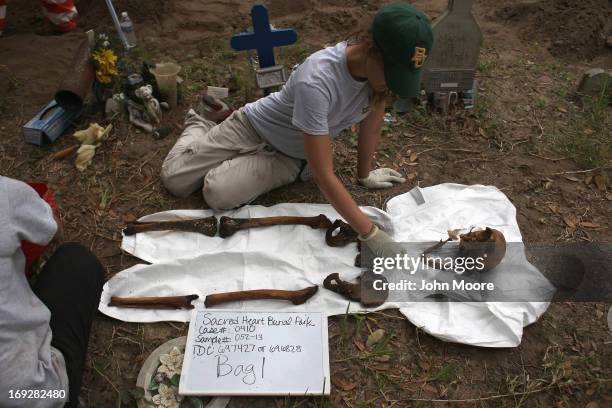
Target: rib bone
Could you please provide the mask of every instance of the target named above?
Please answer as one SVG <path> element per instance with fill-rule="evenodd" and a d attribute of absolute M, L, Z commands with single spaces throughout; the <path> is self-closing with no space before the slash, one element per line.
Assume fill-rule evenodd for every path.
<path fill-rule="evenodd" d="M 112 296 L 108 306 L 149 309 L 193 309 L 192 301 L 198 299 L 198 295 L 193 294 L 193 295 L 165 297 L 120 297 Z"/>
<path fill-rule="evenodd" d="M 318 286 L 317 285 L 298 290 L 286 290 L 264 289 L 242 291 L 219 293 L 207 295 L 205 301 L 205 307 L 211 307 L 223 303 L 235 301 L 262 299 L 283 300 L 289 301 L 296 305 L 299 305 L 304 303 L 317 292 Z"/>
<path fill-rule="evenodd" d="M 219 231 L 219 236 L 223 238 L 229 237 L 239 230 L 240 230 L 265 226 L 284 225 L 306 225 L 315 229 L 318 228 L 328 228 L 332 225 L 330 220 L 325 215 L 321 214 L 313 217 L 289 216 L 283 216 L 256 218 L 234 218 L 222 216 L 220 220 Z"/>
<path fill-rule="evenodd" d="M 171 230 L 201 233 L 208 236 L 215 236 L 217 232 L 217 221 L 216 217 L 212 216 L 206 218 L 174 221 L 130 222 L 123 231 L 125 235 L 133 235 L 140 232 L 159 231 Z"/>

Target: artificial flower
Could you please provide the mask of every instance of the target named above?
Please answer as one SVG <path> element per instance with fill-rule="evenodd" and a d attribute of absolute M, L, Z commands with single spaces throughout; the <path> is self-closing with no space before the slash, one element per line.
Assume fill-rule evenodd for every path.
<path fill-rule="evenodd" d="M 179 408 L 180 404 L 177 400 L 175 390 L 171 387 L 164 384 L 160 384 L 158 389 L 158 393 L 152 397 L 152 401 L 156 406 L 164 408 Z"/>
<path fill-rule="evenodd" d="M 169 354 L 162 354 L 159 359 L 161 364 L 158 368 L 158 373 L 164 373 L 169 379 L 178 374 L 180 375 L 182 367 L 183 359 L 183 355 L 180 350 L 176 347 L 174 347 Z"/>
<path fill-rule="evenodd" d="M 79 148 L 76 153 L 75 166 L 79 171 L 83 171 L 90 165 L 95 154 L 96 146 L 83 144 Z"/>
<path fill-rule="evenodd" d="M 112 124 L 110 124 L 105 128 L 96 123 L 90 123 L 90 125 L 87 129 L 76 131 L 73 135 L 77 140 L 83 144 L 88 145 L 95 145 L 104 140 L 105 140 L 109 133 L 112 128 Z"/>
<path fill-rule="evenodd" d="M 108 49 L 100 49 L 93 53 L 93 58 L 95 63 L 96 69 L 96 80 L 100 83 L 107 84 L 111 83 L 114 78 L 118 73 L 117 67 L 116 65 L 117 61 L 117 57 L 112 50 Z"/>

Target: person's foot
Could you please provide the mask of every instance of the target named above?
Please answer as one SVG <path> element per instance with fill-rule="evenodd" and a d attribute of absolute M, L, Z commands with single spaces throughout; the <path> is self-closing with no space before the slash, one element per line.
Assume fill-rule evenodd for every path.
<path fill-rule="evenodd" d="M 196 107 L 196 112 L 201 116 L 208 120 L 215 121 L 213 122 L 219 123 L 229 117 L 234 110 L 222 101 L 211 96 L 205 93 L 203 93 L 199 98 L 198 103 Z"/>

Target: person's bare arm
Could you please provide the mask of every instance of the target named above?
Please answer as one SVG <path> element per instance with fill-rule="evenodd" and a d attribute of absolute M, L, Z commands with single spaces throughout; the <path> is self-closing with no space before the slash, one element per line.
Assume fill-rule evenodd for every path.
<path fill-rule="evenodd" d="M 384 116 L 385 101 L 382 98 L 372 109 L 366 118 L 361 122 L 359 127 L 358 148 L 357 174 L 359 179 L 366 179 L 372 169 L 372 163 L 373 157 L 378 145 Z"/>
<path fill-rule="evenodd" d="M 359 208 L 352 197 L 343 184 L 334 173 L 332 155 L 331 139 L 326 135 L 316 135 L 304 134 L 304 145 L 306 157 L 312 171 L 314 180 L 329 202 L 338 212 L 351 226 L 355 231 L 361 235 L 366 235 L 371 231 L 374 225 L 372 222 Z"/>

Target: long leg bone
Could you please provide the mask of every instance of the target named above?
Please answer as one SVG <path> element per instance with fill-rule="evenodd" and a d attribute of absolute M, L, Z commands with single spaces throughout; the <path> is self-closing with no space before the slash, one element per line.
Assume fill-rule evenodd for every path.
<path fill-rule="evenodd" d="M 208 236 L 215 236 L 217 232 L 217 221 L 216 217 L 212 216 L 207 218 L 184 220 L 174 221 L 130 222 L 123 231 L 125 235 L 133 235 L 140 232 L 158 231 L 171 230 L 201 233 Z"/>
<path fill-rule="evenodd" d="M 205 307 L 211 307 L 223 303 L 234 301 L 251 300 L 284 300 L 289 301 L 296 305 L 303 304 L 317 292 L 318 287 L 317 285 L 298 290 L 286 290 L 264 289 L 242 291 L 219 293 L 207 295 L 205 301 Z"/>
<path fill-rule="evenodd" d="M 321 214 L 313 217 L 287 216 L 268 217 L 258 218 L 234 218 L 222 216 L 220 220 L 219 231 L 219 236 L 223 238 L 229 237 L 239 230 L 240 230 L 265 226 L 284 225 L 304 225 L 309 226 L 315 229 L 319 228 L 323 229 L 328 228 L 332 225 L 330 221 L 325 215 Z"/>
<path fill-rule="evenodd" d="M 112 296 L 108 306 L 149 309 L 193 309 L 194 307 L 191 302 L 198 299 L 198 295 L 193 294 L 193 295 L 165 297 L 120 297 Z"/>

